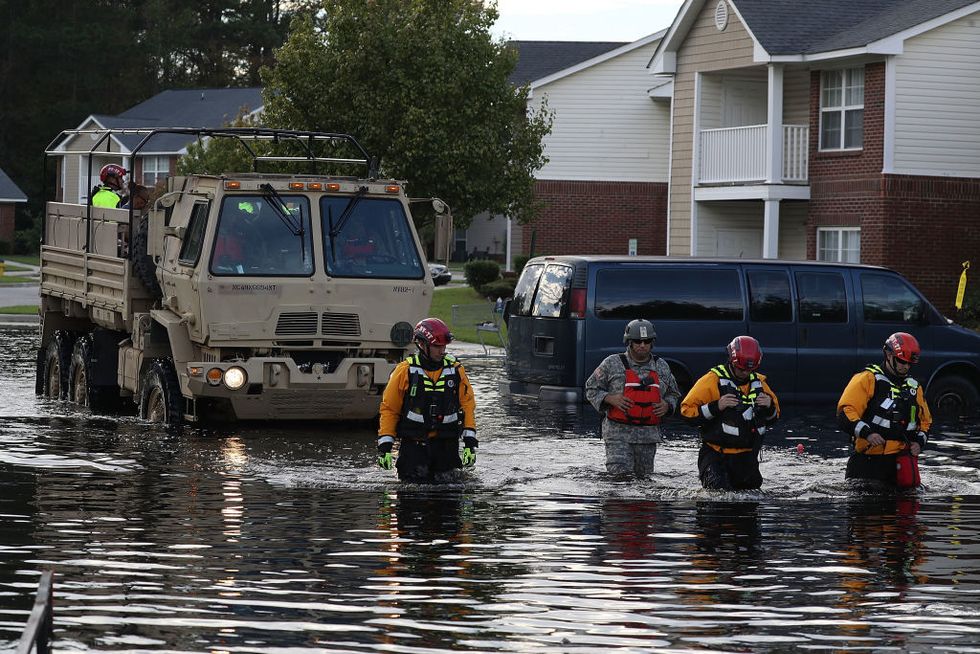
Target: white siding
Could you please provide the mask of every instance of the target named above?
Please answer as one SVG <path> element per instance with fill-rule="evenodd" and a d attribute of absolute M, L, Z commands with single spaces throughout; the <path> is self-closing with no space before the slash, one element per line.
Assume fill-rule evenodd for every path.
<path fill-rule="evenodd" d="M 700 204 L 698 210 L 698 255 L 708 257 L 723 255 L 732 256 L 728 253 L 718 253 L 719 230 L 722 238 L 738 238 L 740 233 L 753 233 L 756 238 L 758 251 L 750 250 L 741 252 L 741 258 L 761 258 L 764 215 L 764 202 L 755 200 L 747 201 L 705 202 Z M 806 234 L 805 225 L 808 209 L 807 202 L 783 201 L 780 206 L 778 253 L 780 259 L 801 260 L 806 259 Z M 752 239 L 745 238 L 746 243 Z"/>
<path fill-rule="evenodd" d="M 894 172 L 900 174 L 973 177 L 980 177 L 980 12 L 907 40 L 903 54 L 895 58 L 895 127 Z"/>
<path fill-rule="evenodd" d="M 557 180 L 667 182 L 670 103 L 652 100 L 647 93 L 656 81 L 649 75 L 646 65 L 656 48 L 658 41 L 646 45 L 534 89 L 531 104 L 535 107 L 544 96 L 554 115 L 553 131 L 545 139 L 545 154 L 551 160 L 535 175 L 539 180 Z"/>

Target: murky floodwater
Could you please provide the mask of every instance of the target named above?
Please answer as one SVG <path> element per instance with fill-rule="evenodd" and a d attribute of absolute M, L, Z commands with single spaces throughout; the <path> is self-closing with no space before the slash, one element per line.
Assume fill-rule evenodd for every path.
<path fill-rule="evenodd" d="M 478 394 L 481 444 L 477 469 L 451 488 L 406 488 L 374 466 L 374 433 L 367 427 L 264 426 L 172 436 L 129 418 L 100 418 L 33 396 L 34 331 L 0 328 L 0 650 L 11 652 L 28 613 L 40 569 L 56 570 L 56 651 L 175 652 L 577 652 L 866 650 L 976 652 L 980 646 L 980 429 L 974 423 L 943 428 L 922 463 L 925 490 L 912 497 L 871 495 L 844 484 L 845 438 L 830 428 L 831 415 L 787 418 L 766 448 L 761 493 L 719 494 L 700 490 L 695 471 L 697 446 L 691 432 L 675 424 L 671 440 L 658 451 L 656 477 L 645 483 L 616 482 L 605 476 L 597 418 L 589 408 L 540 407 L 534 400 L 498 396 L 499 360 L 465 361 Z"/>

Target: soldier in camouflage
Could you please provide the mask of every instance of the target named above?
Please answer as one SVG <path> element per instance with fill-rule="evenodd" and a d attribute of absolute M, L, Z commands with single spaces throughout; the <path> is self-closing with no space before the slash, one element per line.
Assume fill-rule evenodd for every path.
<path fill-rule="evenodd" d="M 605 443 L 607 472 L 617 476 L 634 476 L 639 479 L 647 478 L 653 471 L 657 445 L 662 439 L 659 423 L 664 417 L 674 414 L 680 400 L 678 385 L 667 363 L 661 358 L 652 356 L 656 335 L 653 325 L 647 320 L 632 320 L 626 327 L 623 339 L 627 347 L 625 353 L 610 355 L 599 365 L 586 382 L 586 398 L 603 416 L 601 431 Z"/>

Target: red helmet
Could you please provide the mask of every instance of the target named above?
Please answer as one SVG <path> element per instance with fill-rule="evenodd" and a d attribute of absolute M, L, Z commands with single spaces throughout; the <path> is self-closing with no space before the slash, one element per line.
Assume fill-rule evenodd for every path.
<path fill-rule="evenodd" d="M 121 180 L 128 172 L 121 166 L 117 164 L 107 164 L 101 168 L 99 177 L 102 183 L 106 183 L 107 178 L 112 177 L 117 177 Z"/>
<path fill-rule="evenodd" d="M 757 340 L 750 336 L 743 335 L 735 337 L 727 347 L 727 351 L 730 364 L 739 368 L 752 371 L 758 369 L 762 358 L 762 353 L 761 348 Z"/>
<path fill-rule="evenodd" d="M 911 364 L 918 363 L 921 351 L 920 346 L 916 338 L 909 333 L 901 332 L 895 332 L 887 338 L 883 347 L 884 352 L 893 354 L 898 360 L 904 363 Z"/>
<path fill-rule="evenodd" d="M 417 323 L 414 329 L 414 341 L 420 345 L 424 344 L 431 345 L 447 345 L 455 339 L 449 328 L 441 319 L 435 318 L 426 318 Z"/>

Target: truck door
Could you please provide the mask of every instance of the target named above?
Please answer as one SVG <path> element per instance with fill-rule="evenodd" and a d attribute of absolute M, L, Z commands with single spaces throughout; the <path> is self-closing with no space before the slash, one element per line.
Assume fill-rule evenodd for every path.
<path fill-rule="evenodd" d="M 749 311 L 747 333 L 759 341 L 763 351 L 761 370 L 766 376 L 773 390 L 781 400 L 794 401 L 797 390 L 796 375 L 798 350 L 797 345 L 798 334 L 794 316 L 790 277 L 787 269 L 781 267 L 771 268 L 753 267 L 746 270 L 746 281 Z"/>
<path fill-rule="evenodd" d="M 858 368 L 856 318 L 849 278 L 841 270 L 813 271 L 796 268 L 794 273 L 796 286 L 798 323 L 797 392 L 800 400 L 809 403 L 836 404 L 845 385 Z"/>

